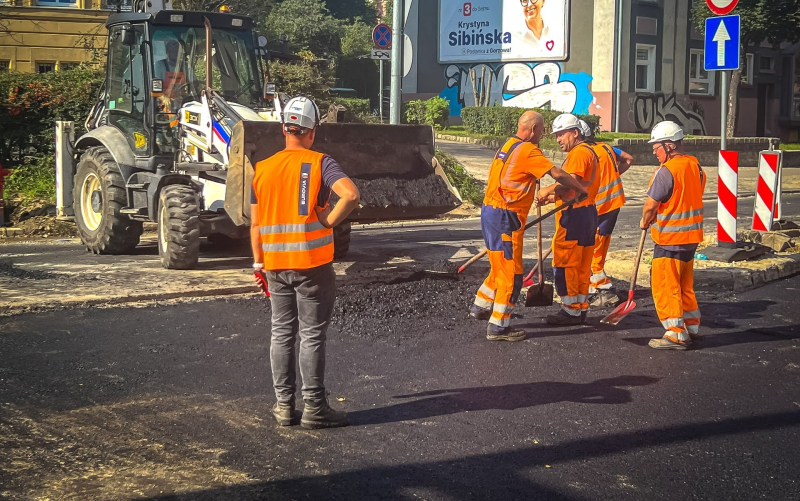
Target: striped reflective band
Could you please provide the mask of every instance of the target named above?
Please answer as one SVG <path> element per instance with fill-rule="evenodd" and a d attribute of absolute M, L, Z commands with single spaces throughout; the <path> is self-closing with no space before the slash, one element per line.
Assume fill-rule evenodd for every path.
<path fill-rule="evenodd" d="M 598 193 L 602 193 L 615 187 L 616 186 L 621 184 L 621 178 L 617 178 L 617 179 L 599 188 Z"/>
<path fill-rule="evenodd" d="M 514 305 L 505 305 L 494 302 L 493 311 L 502 314 L 506 314 L 511 313 L 514 307 Z"/>
<path fill-rule="evenodd" d="M 619 190 L 614 192 L 613 192 L 600 198 L 596 199 L 596 205 L 600 206 L 601 205 L 614 199 L 620 197 L 624 194 L 623 190 Z"/>
<path fill-rule="evenodd" d="M 267 226 L 260 226 L 260 233 L 263 235 L 268 234 L 291 233 L 306 233 L 325 228 L 320 221 L 315 221 L 315 222 L 303 224 L 282 224 Z"/>
<path fill-rule="evenodd" d="M 660 214 L 662 213 L 657 214 L 657 220 L 661 222 L 666 222 L 675 219 L 684 219 L 703 215 L 703 208 L 692 210 L 680 213 Z"/>
<path fill-rule="evenodd" d="M 684 319 L 697 319 L 701 318 L 700 311 L 698 308 L 697 310 L 689 311 L 684 311 Z"/>
<path fill-rule="evenodd" d="M 566 305 L 570 305 L 574 304 L 578 302 L 578 296 L 561 296 L 561 302 Z"/>
<path fill-rule="evenodd" d="M 262 248 L 264 252 L 274 252 L 297 251 L 305 251 L 319 248 L 333 243 L 333 235 L 331 234 L 319 238 L 303 242 L 295 242 L 262 244 Z"/>
<path fill-rule="evenodd" d="M 661 322 L 664 328 L 666 328 L 675 327 L 680 328 L 684 327 L 684 322 L 683 318 L 669 318 Z"/>
<path fill-rule="evenodd" d="M 698 222 L 693 224 L 678 226 L 659 226 L 659 232 L 664 233 L 675 233 L 691 231 L 699 230 L 703 229 L 703 222 Z"/>
<path fill-rule="evenodd" d="M 495 298 L 495 291 L 490 288 L 485 284 L 482 284 L 480 288 L 479 287 L 479 292 L 483 293 L 486 297 L 493 299 Z"/>

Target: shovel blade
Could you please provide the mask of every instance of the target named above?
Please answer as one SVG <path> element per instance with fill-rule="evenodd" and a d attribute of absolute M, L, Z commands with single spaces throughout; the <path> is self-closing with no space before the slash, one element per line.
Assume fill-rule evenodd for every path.
<path fill-rule="evenodd" d="M 528 307 L 552 306 L 554 293 L 553 285 L 545 283 L 545 284 L 531 286 L 527 291 L 526 296 L 525 306 Z"/>
<path fill-rule="evenodd" d="M 601 320 L 601 323 L 612 325 L 616 325 L 632 311 L 633 311 L 636 306 L 636 302 L 632 300 L 628 300 L 628 301 L 618 306 L 609 314 Z"/>

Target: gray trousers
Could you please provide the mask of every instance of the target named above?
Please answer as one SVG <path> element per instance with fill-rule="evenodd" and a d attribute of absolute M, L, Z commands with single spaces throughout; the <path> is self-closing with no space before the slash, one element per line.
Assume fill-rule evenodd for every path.
<path fill-rule="evenodd" d="M 300 338 L 299 365 L 303 384 L 302 391 L 304 400 L 317 403 L 325 399 L 324 377 L 326 332 L 333 312 L 336 289 L 334 268 L 331 263 L 311 269 L 300 270 L 266 271 L 272 312 L 272 330 L 270 356 L 273 379 L 277 400 L 282 403 L 293 402 L 296 389 L 295 350 L 298 333 Z"/>

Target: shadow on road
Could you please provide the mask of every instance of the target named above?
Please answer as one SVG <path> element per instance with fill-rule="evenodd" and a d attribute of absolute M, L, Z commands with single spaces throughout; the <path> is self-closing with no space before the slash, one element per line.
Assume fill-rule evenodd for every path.
<path fill-rule="evenodd" d="M 709 335 L 703 335 L 701 329 L 701 334 L 699 338 L 694 340 L 690 350 L 696 350 L 709 349 L 742 344 L 780 341 L 800 339 L 800 325 L 787 325 L 771 327 L 750 329 L 738 332 Z M 623 338 L 623 340 L 641 346 L 646 346 L 652 337 L 637 337 L 635 338 Z"/>
<path fill-rule="evenodd" d="M 800 426 L 800 412 L 780 412 L 747 417 L 668 426 L 659 428 L 606 435 L 543 446 L 528 447 L 524 449 L 435 462 L 365 468 L 341 473 L 297 478 L 232 486 L 180 494 L 139 499 L 154 501 L 285 499 L 409 499 L 416 490 L 428 498 L 457 499 L 524 499 L 571 500 L 584 498 L 560 493 L 527 479 L 534 468 L 574 461 L 579 461 L 644 449 L 649 449 L 725 436 L 736 435 Z"/>
<path fill-rule="evenodd" d="M 513 410 L 560 402 L 568 402 L 606 404 L 624 404 L 632 401 L 630 391 L 624 387 L 651 385 L 658 382 L 658 378 L 643 376 L 619 376 L 582 384 L 546 381 L 542 382 L 493 386 L 436 390 L 392 397 L 398 399 L 418 398 L 417 400 L 409 401 L 381 408 L 353 412 L 349 414 L 353 425 L 370 425 L 428 418 L 438 416 L 495 409 L 500 410 Z"/>

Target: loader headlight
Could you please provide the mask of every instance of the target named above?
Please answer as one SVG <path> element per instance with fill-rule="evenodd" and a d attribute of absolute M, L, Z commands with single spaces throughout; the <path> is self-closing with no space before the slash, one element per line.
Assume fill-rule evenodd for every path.
<path fill-rule="evenodd" d="M 232 26 L 239 27 L 243 26 L 242 25 L 242 19 L 236 18 L 235 18 L 231 20 Z"/>
<path fill-rule="evenodd" d="M 176 23 L 182 23 L 185 16 L 177 14 L 172 14 L 174 15 L 170 15 L 170 21 Z"/>

